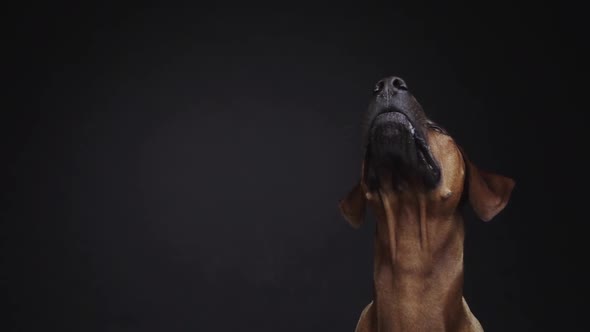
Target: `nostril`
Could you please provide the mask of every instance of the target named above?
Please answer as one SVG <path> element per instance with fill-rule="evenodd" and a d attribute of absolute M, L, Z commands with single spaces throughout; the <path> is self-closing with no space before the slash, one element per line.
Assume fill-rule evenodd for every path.
<path fill-rule="evenodd" d="M 407 87 L 405 83 L 402 79 L 398 78 L 393 78 L 392 83 L 392 84 L 396 89 L 401 90 L 407 90 Z"/>
<path fill-rule="evenodd" d="M 377 82 L 373 90 L 373 92 L 377 93 L 378 92 L 382 91 L 384 87 L 384 81 L 382 80 L 378 82 Z"/>

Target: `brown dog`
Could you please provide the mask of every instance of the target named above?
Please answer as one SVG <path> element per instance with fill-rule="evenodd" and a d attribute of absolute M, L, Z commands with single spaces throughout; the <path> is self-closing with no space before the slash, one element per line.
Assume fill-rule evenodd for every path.
<path fill-rule="evenodd" d="M 482 171 L 469 161 L 461 149 L 446 132 L 427 118 L 418 102 L 409 92 L 403 80 L 394 76 L 378 81 L 365 119 L 364 136 L 364 156 L 360 181 L 340 203 L 341 213 L 356 228 L 363 222 L 366 204 L 372 208 L 377 218 L 374 260 L 374 299 L 362 312 L 356 328 L 357 332 L 382 331 L 484 331 L 470 310 L 462 294 L 464 226 L 459 207 L 467 200 L 482 220 L 489 221 L 506 206 L 515 182 L 506 177 Z"/>

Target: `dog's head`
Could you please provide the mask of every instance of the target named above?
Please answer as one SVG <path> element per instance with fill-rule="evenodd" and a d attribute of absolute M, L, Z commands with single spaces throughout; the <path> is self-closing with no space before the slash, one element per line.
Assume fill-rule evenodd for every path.
<path fill-rule="evenodd" d="M 410 192 L 419 192 L 427 196 L 429 201 L 443 209 L 443 213 L 450 213 L 456 210 L 459 203 L 465 194 L 476 213 L 482 220 L 489 221 L 506 206 L 515 182 L 504 176 L 482 171 L 470 162 L 462 150 L 442 128 L 428 119 L 419 103 L 409 91 L 405 82 L 399 77 L 388 77 L 377 82 L 374 93 L 364 118 L 362 131 L 364 156 L 360 181 L 340 203 L 340 208 L 343 215 L 353 226 L 358 227 L 364 218 L 364 213 L 367 200 L 379 200 L 377 192 L 389 192 L 395 195 Z"/>

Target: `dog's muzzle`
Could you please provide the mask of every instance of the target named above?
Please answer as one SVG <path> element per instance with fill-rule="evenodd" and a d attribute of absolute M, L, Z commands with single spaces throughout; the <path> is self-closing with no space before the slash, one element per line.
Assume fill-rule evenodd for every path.
<path fill-rule="evenodd" d="M 414 124 L 412 120 L 402 112 L 396 111 L 389 111 L 378 114 L 374 119 L 369 129 L 368 138 L 367 155 L 368 163 L 377 179 L 372 179 L 379 182 L 378 178 L 384 175 L 391 176 L 395 184 L 399 184 L 403 182 L 421 182 L 429 189 L 435 188 L 440 180 L 440 169 L 430 150 L 422 128 Z"/>

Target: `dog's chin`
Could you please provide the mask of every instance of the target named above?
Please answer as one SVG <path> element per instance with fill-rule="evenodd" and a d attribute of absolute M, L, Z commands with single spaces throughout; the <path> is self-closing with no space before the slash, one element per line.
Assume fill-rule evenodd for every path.
<path fill-rule="evenodd" d="M 401 188 L 410 183 L 422 184 L 427 189 L 431 189 L 437 186 L 440 180 L 440 168 L 431 153 L 427 143 L 420 131 L 416 129 L 406 116 L 397 112 L 390 112 L 378 115 L 370 129 L 369 142 L 367 149 L 367 181 L 370 188 L 375 189 L 381 185 L 384 179 L 390 179 L 394 188 Z"/>

